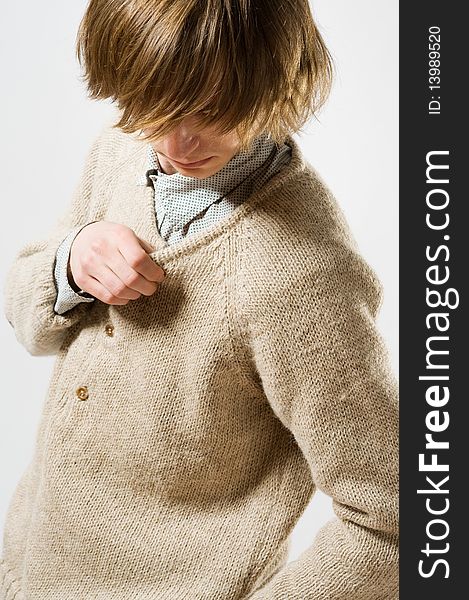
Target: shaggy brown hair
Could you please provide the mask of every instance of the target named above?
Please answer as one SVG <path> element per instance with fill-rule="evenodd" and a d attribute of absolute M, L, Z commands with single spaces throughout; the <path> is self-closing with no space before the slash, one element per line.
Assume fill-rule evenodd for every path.
<path fill-rule="evenodd" d="M 242 148 L 246 148 L 259 133 L 266 131 L 280 144 L 288 134 L 299 131 L 327 100 L 332 84 L 333 60 L 315 24 L 307 0 L 90 0 L 77 32 L 76 55 L 84 71 L 82 77 L 91 99 L 110 99 L 117 102 L 121 118 L 114 126 L 127 133 L 152 128 L 145 140 L 154 141 L 165 136 L 187 116 L 198 115 L 202 126 L 216 126 L 221 135 L 237 129 Z"/>

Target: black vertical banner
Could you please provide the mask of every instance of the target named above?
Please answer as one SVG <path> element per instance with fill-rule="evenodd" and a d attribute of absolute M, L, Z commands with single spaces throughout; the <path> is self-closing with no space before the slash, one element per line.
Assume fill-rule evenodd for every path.
<path fill-rule="evenodd" d="M 467 523 L 468 496 L 464 492 L 469 473 L 469 434 L 467 414 L 468 395 L 464 382 L 469 369 L 468 351 L 469 315 L 467 308 L 467 280 L 469 276 L 469 202 L 467 180 L 469 172 L 469 128 L 467 120 L 469 60 L 467 22 L 463 14 L 464 3 L 427 1 L 418 3 L 400 2 L 400 256 L 400 412 L 401 430 L 400 447 L 401 467 L 400 505 L 401 519 L 400 598 L 450 599 L 469 598 L 467 579 L 469 575 Z"/>

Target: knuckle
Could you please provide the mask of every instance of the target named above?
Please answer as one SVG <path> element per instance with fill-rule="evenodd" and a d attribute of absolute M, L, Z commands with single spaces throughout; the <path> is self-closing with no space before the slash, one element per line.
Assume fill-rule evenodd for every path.
<path fill-rule="evenodd" d="M 100 238 L 96 238 L 92 240 L 91 241 L 89 247 L 91 252 L 98 255 L 101 255 L 103 251 L 103 240 Z"/>
<path fill-rule="evenodd" d="M 133 252 L 130 255 L 128 259 L 128 264 L 134 269 L 136 269 L 141 266 L 146 257 L 146 253 L 142 250 L 140 251 L 138 250 Z"/>
<path fill-rule="evenodd" d="M 121 238 L 126 238 L 129 234 L 129 229 L 127 226 L 120 223 L 113 223 L 116 235 L 120 237 Z"/>

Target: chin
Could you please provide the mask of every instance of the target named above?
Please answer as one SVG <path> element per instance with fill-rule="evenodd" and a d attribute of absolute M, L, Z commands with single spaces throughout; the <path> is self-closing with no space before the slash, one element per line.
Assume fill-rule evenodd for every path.
<path fill-rule="evenodd" d="M 213 166 L 209 169 L 204 169 L 203 167 L 196 169 L 184 169 L 178 168 L 178 170 L 181 174 L 189 177 L 193 177 L 201 179 L 209 177 L 216 173 L 222 167 L 213 167 Z"/>

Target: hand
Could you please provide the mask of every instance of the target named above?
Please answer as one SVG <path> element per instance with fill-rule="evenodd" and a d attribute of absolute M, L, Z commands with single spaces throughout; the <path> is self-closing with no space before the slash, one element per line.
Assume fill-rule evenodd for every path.
<path fill-rule="evenodd" d="M 165 276 L 164 270 L 147 255 L 154 250 L 148 243 L 140 238 L 127 226 L 107 221 L 98 221 L 85 226 L 77 235 L 72 244 L 69 257 L 68 270 L 70 285 L 83 290 L 105 303 L 113 305 L 123 305 L 144 295 L 149 296 L 155 292 Z"/>

